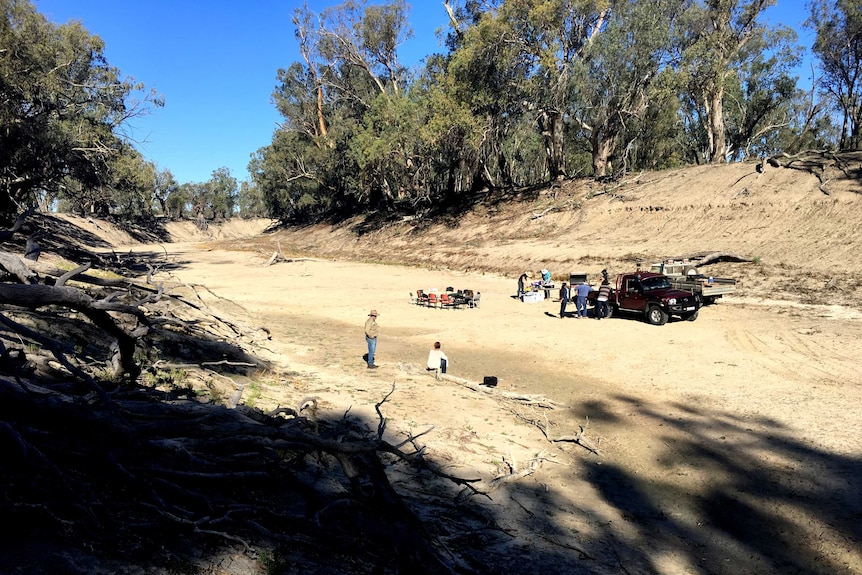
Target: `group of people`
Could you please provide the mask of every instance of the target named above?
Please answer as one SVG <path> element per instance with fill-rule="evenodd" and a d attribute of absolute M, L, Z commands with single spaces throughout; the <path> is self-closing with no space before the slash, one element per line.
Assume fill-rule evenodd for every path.
<path fill-rule="evenodd" d="M 576 319 L 587 317 L 587 297 L 593 289 L 585 280 L 575 286 L 569 286 L 563 281 L 559 291 L 560 307 L 559 318 L 567 318 L 566 309 L 569 301 L 574 299 L 576 307 Z M 366 358 L 368 369 L 376 369 L 375 357 L 379 328 L 377 322 L 378 312 L 372 308 L 365 323 L 365 334 L 368 351 Z M 602 269 L 602 281 L 596 299 L 596 310 L 595 317 L 599 320 L 608 316 L 608 303 L 611 289 L 607 270 Z M 441 344 L 438 340 L 429 352 L 426 370 L 446 374 L 448 366 L 448 358 L 441 348 Z M 529 274 L 525 273 L 518 278 L 518 293 L 519 299 L 525 292 Z M 540 272 L 542 277 L 542 285 L 546 286 L 551 285 L 551 274 L 546 268 Z"/>
<path fill-rule="evenodd" d="M 377 310 L 372 309 L 368 315 L 364 328 L 368 352 L 366 358 L 368 369 L 377 369 L 378 367 L 375 361 L 375 357 L 379 327 L 377 323 L 378 314 Z M 429 353 L 426 365 L 428 371 L 434 371 L 438 374 L 447 372 L 449 360 L 446 354 L 442 350 L 442 344 L 437 340 Z"/>
<path fill-rule="evenodd" d="M 559 315 L 560 319 L 567 317 L 566 312 L 566 308 L 568 303 L 571 299 L 575 299 L 576 311 L 575 318 L 587 317 L 587 297 L 593 289 L 585 280 L 571 288 L 564 281 L 559 291 L 560 307 L 560 311 Z M 607 270 L 602 269 L 602 281 L 598 290 L 596 301 L 596 307 L 595 318 L 599 320 L 608 316 L 609 308 L 608 302 L 611 290 Z"/>
<path fill-rule="evenodd" d="M 543 269 L 537 272 L 539 279 L 535 281 L 530 281 L 532 276 L 530 272 L 525 272 L 520 275 L 518 279 L 517 290 L 517 298 L 522 301 L 524 294 L 533 291 L 544 290 L 546 297 L 550 297 L 549 291 L 553 288 L 552 275 L 548 269 Z"/>

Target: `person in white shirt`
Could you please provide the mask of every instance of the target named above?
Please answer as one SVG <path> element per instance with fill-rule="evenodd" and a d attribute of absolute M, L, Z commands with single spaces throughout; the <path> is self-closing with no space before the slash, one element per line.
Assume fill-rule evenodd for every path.
<path fill-rule="evenodd" d="M 437 371 L 444 374 L 447 372 L 448 362 L 448 358 L 441 348 L 441 343 L 438 341 L 434 343 L 434 347 L 429 352 L 427 363 L 427 371 Z"/>

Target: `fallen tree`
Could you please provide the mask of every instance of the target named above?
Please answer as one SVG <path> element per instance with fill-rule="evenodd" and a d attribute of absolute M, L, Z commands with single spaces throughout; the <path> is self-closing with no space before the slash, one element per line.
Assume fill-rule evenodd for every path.
<path fill-rule="evenodd" d="M 764 163 L 775 168 L 784 168 L 802 171 L 812 174 L 818 179 L 820 191 L 827 196 L 831 194 L 827 186 L 838 172 L 842 178 L 851 179 L 862 170 L 862 152 L 856 151 L 835 152 L 828 150 L 803 150 L 793 155 L 783 152 L 767 157 L 764 161 L 757 164 L 756 170 L 761 173 L 764 169 Z"/>

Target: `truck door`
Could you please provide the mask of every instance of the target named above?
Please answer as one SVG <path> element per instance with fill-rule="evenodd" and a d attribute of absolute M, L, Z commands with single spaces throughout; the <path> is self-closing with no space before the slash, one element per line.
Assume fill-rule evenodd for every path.
<path fill-rule="evenodd" d="M 619 308 L 627 310 L 644 311 L 644 298 L 640 281 L 635 276 L 624 278 L 621 292 L 619 298 Z"/>

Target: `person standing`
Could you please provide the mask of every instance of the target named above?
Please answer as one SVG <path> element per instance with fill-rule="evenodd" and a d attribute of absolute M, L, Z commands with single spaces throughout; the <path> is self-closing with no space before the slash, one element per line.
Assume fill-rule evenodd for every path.
<path fill-rule="evenodd" d="M 541 271 L 542 284 L 544 292 L 545 299 L 550 299 L 550 291 L 553 285 L 551 272 L 548 269 L 544 268 Z"/>
<path fill-rule="evenodd" d="M 378 367 L 374 362 L 374 358 L 376 350 L 377 340 L 379 328 L 376 320 L 378 315 L 377 311 L 372 309 L 369 314 L 368 318 L 365 323 L 365 335 L 368 349 L 367 362 L 367 369 L 375 369 Z"/>
<path fill-rule="evenodd" d="M 587 316 L 587 297 L 591 290 L 590 285 L 583 281 L 576 288 L 576 311 L 578 319 Z"/>
<path fill-rule="evenodd" d="M 598 291 L 596 307 L 596 319 L 601 319 L 608 316 L 609 311 L 608 302 L 610 294 L 610 284 L 606 274 L 605 275 Z"/>
<path fill-rule="evenodd" d="M 447 372 L 448 362 L 448 358 L 441 348 L 441 343 L 438 341 L 434 343 L 434 347 L 430 351 L 428 357 L 426 368 L 427 371 L 437 371 L 444 374 Z"/>
<path fill-rule="evenodd" d="M 569 298 L 570 298 L 569 289 L 566 282 L 562 282 L 561 288 L 559 292 L 560 302 L 560 311 L 559 315 L 561 319 L 566 317 L 566 308 Z"/>
<path fill-rule="evenodd" d="M 518 278 L 517 297 L 523 301 L 523 296 L 525 292 L 527 279 L 528 279 L 528 273 L 524 273 Z"/>

